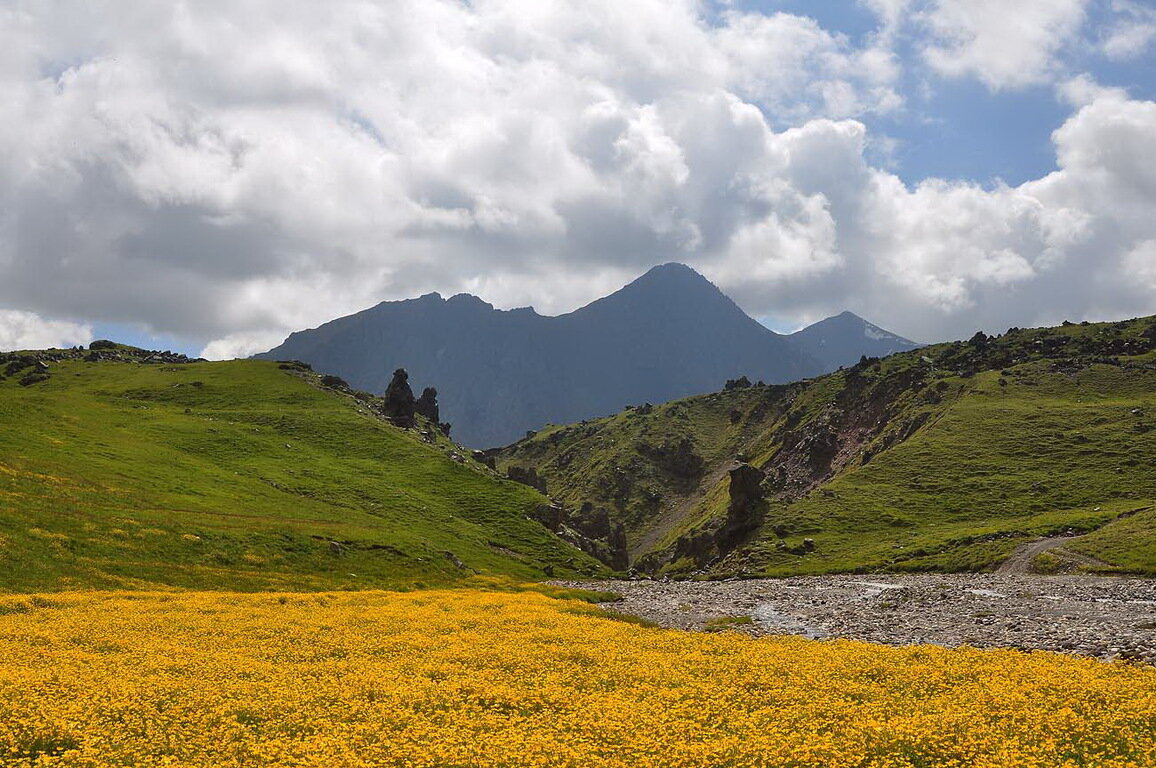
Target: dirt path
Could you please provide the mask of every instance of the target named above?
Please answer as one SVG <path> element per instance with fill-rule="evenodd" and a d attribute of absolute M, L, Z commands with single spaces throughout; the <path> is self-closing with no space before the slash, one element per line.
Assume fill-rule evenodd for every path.
<path fill-rule="evenodd" d="M 1051 537 L 1027 543 L 1015 549 L 1005 562 L 1000 565 L 996 571 L 997 575 L 1029 574 L 1032 560 L 1038 555 L 1049 550 L 1059 547 L 1078 538 L 1073 536 Z"/>
<path fill-rule="evenodd" d="M 655 523 L 639 540 L 629 547 L 630 556 L 632 561 L 659 544 L 666 535 L 675 528 L 712 489 L 718 485 L 731 469 L 731 465 L 725 463 L 701 482 L 693 495 L 684 499 L 661 515 Z"/>
<path fill-rule="evenodd" d="M 898 645 L 926 643 L 948 646 L 1005 647 L 1066 652 L 1107 659 L 1128 659 L 1156 664 L 1156 580 L 1079 575 L 921 574 L 875 574 L 868 576 L 818 576 L 723 582 L 704 582 L 644 580 L 569 584 L 619 593 L 623 601 L 603 606 L 607 609 L 646 618 L 666 627 L 701 631 L 713 618 L 750 617 L 749 623 L 735 624 L 734 629 L 758 636 L 788 634 L 824 639 L 846 638 Z"/>

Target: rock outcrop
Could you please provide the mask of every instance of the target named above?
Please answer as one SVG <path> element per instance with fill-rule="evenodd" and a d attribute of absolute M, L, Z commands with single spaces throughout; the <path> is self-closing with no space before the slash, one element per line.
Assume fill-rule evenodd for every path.
<path fill-rule="evenodd" d="M 511 480 L 535 489 L 545 495 L 547 492 L 546 480 L 540 476 L 535 469 L 512 465 L 507 470 L 507 477 Z"/>
<path fill-rule="evenodd" d="M 399 368 L 394 371 L 393 377 L 383 397 L 383 407 L 385 416 L 397 426 L 404 428 L 411 428 L 415 425 L 416 401 L 408 382 L 408 372 L 403 368 Z"/>
<path fill-rule="evenodd" d="M 436 388 L 430 387 L 426 387 L 416 402 L 415 407 L 417 414 L 422 416 L 435 424 L 440 424 L 439 408 L 437 400 L 437 392 Z"/>
<path fill-rule="evenodd" d="M 629 557 L 625 530 L 622 525 L 611 520 L 607 510 L 586 505 L 576 514 L 560 504 L 553 502 L 539 505 L 534 514 L 534 519 L 563 539 L 616 570 L 625 571 L 629 566 Z"/>
<path fill-rule="evenodd" d="M 746 463 L 741 463 L 729 471 L 729 501 L 726 516 L 684 535 L 677 540 L 673 549 L 673 560 L 688 559 L 701 568 L 730 553 L 747 541 L 760 527 L 765 517 L 766 504 L 763 483 L 765 476 L 763 470 Z M 643 570 L 653 570 L 661 566 L 665 560 L 661 557 L 650 557 L 639 562 L 638 567 Z"/>
<path fill-rule="evenodd" d="M 717 548 L 723 553 L 731 551 L 752 534 L 762 523 L 764 516 L 764 495 L 762 484 L 765 476 L 763 471 L 749 464 L 743 463 L 729 471 L 729 501 L 726 519 L 716 537 Z"/>

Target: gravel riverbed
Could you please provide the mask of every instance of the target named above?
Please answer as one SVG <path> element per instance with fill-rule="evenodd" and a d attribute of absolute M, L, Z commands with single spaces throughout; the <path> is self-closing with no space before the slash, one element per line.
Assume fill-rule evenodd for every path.
<path fill-rule="evenodd" d="M 711 618 L 749 616 L 753 621 L 734 628 L 754 635 L 797 634 L 819 639 L 846 638 L 897 645 L 929 643 L 947 646 L 1004 647 L 1065 652 L 1107 659 L 1126 659 L 1156 664 L 1156 580 L 1100 577 L 975 574 L 904 574 L 896 575 L 794 577 L 786 579 L 709 582 L 643 580 L 583 582 L 559 581 L 554 584 L 615 592 L 624 600 L 603 607 L 648 619 L 666 627 L 700 631 Z"/>

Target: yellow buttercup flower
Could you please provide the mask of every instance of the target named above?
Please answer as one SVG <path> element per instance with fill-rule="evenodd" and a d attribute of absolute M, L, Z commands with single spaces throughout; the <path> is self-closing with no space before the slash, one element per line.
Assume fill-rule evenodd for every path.
<path fill-rule="evenodd" d="M 606 618 L 594 607 L 535 594 L 461 590 L 408 593 L 368 592 L 331 594 L 95 593 L 0 598 L 0 765 L 87 768 L 115 766 L 316 766 L 320 767 L 593 766 L 648 768 L 707 766 L 1054 768 L 1061 766 L 1156 766 L 1156 669 L 1041 653 L 922 647 L 894 648 L 855 642 L 696 634 L 642 627 Z"/>

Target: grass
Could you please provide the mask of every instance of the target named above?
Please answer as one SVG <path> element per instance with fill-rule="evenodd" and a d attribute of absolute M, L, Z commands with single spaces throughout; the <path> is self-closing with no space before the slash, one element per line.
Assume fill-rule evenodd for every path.
<path fill-rule="evenodd" d="M 767 535 L 760 544 L 765 573 L 875 568 L 882 569 L 986 570 L 996 566 L 1019 542 L 1040 536 L 1096 530 L 1145 500 L 1156 498 L 1156 439 L 1132 432 L 1134 408 L 1156 408 L 1156 373 L 1093 365 L 1077 383 L 1065 376 L 1029 369 L 1000 387 L 998 372 L 974 376 L 961 396 L 941 416 L 910 439 L 880 454 L 868 464 L 849 467 L 816 492 L 794 503 L 772 508 L 767 523 L 814 537 L 817 551 L 803 559 L 767 547 Z M 1138 566 L 1143 556 L 1134 540 L 1120 548 L 1132 553 L 1121 559 L 1118 552 L 1104 552 L 1106 562 L 1123 567 Z"/>
<path fill-rule="evenodd" d="M 602 572 L 597 563 L 526 517 L 544 498 L 527 487 L 501 480 L 476 463 L 453 461 L 448 441 L 428 445 L 417 434 L 383 423 L 355 398 L 315 386 L 318 377 L 262 361 L 166 365 L 68 360 L 51 364 L 49 380 L 22 387 L 14 376 L 0 382 L 0 590 L 57 590 L 84 587 L 168 587 L 239 590 L 410 587 L 451 583 L 476 573 L 539 579 L 548 566 L 559 576 Z"/>
<path fill-rule="evenodd" d="M 704 471 L 695 472 L 662 455 L 664 449 L 675 450 L 683 440 L 688 440 L 688 453 L 698 457 L 704 467 L 713 466 L 735 457 L 760 426 L 748 416 L 764 402 L 761 388 L 720 393 L 654 406 L 652 410 L 630 408 L 615 416 L 568 426 L 550 426 L 538 432 L 534 437 L 509 447 L 498 460 L 502 470 L 512 465 L 536 466 L 547 478 L 549 493 L 576 508 L 592 499 L 612 510 L 615 517 L 627 527 L 628 535 L 637 536 L 647 531 L 668 496 L 691 493 L 704 476 Z"/>
<path fill-rule="evenodd" d="M 1032 573 L 1045 574 L 1054 574 L 1060 572 L 1063 567 L 1063 562 L 1061 558 L 1050 552 L 1043 552 L 1033 558 L 1030 565 Z"/>
<path fill-rule="evenodd" d="M 1002 336 L 933 346 L 784 387 L 753 387 L 686 399 L 649 410 L 632 409 L 607 419 L 554 428 L 507 448 L 500 464 L 535 466 L 552 491 L 573 505 L 603 506 L 624 523 L 637 554 L 649 554 L 662 574 L 787 575 L 872 570 L 992 570 L 1021 542 L 1064 533 L 1090 533 L 1070 549 L 1106 563 L 1109 570 L 1146 574 L 1156 571 L 1152 513 L 1116 518 L 1156 500 L 1156 319 L 1012 331 Z M 679 542 L 711 530 L 727 515 L 729 481 L 724 470 L 738 459 L 769 471 L 762 530 L 736 551 L 714 561 L 672 555 Z M 671 473 L 653 447 L 687 441 L 703 460 L 692 478 Z M 812 448 L 816 434 L 836 439 L 833 458 Z M 649 551 L 637 552 L 638 542 L 655 539 Z"/>
<path fill-rule="evenodd" d="M 735 616 L 719 617 L 710 619 L 704 623 L 703 629 L 707 632 L 720 632 L 734 630 L 739 627 L 749 626 L 753 624 L 753 619 L 749 616 Z"/>
<path fill-rule="evenodd" d="M 1122 572 L 1136 573 L 1156 577 L 1156 506 L 1137 510 L 1081 538 L 1066 548 L 1078 553 L 1090 556 L 1109 563 Z"/>

